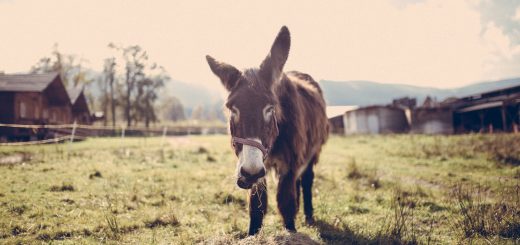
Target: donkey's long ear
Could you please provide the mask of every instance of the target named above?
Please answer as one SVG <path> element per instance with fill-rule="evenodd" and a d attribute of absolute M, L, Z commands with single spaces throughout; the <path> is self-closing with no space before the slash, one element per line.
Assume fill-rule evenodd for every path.
<path fill-rule="evenodd" d="M 272 46 L 269 54 L 264 60 L 260 66 L 260 72 L 264 79 L 270 84 L 267 85 L 271 86 L 273 82 L 278 81 L 281 77 L 284 65 L 288 57 L 289 52 L 290 48 L 290 34 L 288 28 L 284 25 L 279 32 Z"/>
<path fill-rule="evenodd" d="M 231 91 L 237 84 L 240 77 L 241 73 L 239 70 L 234 67 L 230 65 L 216 60 L 212 57 L 208 55 L 207 54 L 206 58 L 209 65 L 212 71 L 215 75 L 219 77 L 222 83 L 228 91 Z"/>

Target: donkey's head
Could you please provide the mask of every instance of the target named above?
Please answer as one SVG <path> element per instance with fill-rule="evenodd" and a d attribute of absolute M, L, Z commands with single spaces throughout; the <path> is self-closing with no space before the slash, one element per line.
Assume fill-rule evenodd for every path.
<path fill-rule="evenodd" d="M 229 94 L 226 106 L 230 111 L 230 128 L 234 150 L 238 157 L 237 168 L 237 183 L 240 188 L 248 189 L 266 174 L 264 162 L 278 134 L 277 119 L 277 113 L 280 113 L 278 100 L 274 92 L 274 87 L 282 78 L 283 74 L 282 70 L 288 56 L 290 45 L 290 35 L 288 29 L 284 25 L 276 38 L 268 55 L 261 64 L 259 68 L 247 69 L 242 72 L 230 65 L 217 61 L 210 56 L 206 56 L 209 65 L 214 74 L 218 76 Z"/>

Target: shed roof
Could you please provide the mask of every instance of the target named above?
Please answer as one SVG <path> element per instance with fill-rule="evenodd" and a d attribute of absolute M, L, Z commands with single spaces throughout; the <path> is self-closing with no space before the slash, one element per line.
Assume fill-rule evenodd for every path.
<path fill-rule="evenodd" d="M 326 108 L 326 112 L 327 116 L 329 119 L 343 114 L 349 111 L 354 110 L 358 108 L 358 106 L 350 105 L 348 106 L 327 106 Z"/>
<path fill-rule="evenodd" d="M 42 74 L 0 74 L 0 91 L 21 92 L 40 92 L 46 89 L 51 83 L 59 74 L 55 72 L 50 73 Z"/>

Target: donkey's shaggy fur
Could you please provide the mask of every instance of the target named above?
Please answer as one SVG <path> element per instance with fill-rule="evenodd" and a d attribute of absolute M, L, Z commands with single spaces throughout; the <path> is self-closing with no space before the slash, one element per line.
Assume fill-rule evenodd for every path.
<path fill-rule="evenodd" d="M 327 140 L 329 128 L 325 110 L 323 95 L 318 83 L 309 75 L 295 71 L 284 73 L 283 67 L 288 57 L 290 45 L 290 33 L 284 25 L 280 31 L 268 55 L 258 69 L 248 69 L 242 72 L 230 65 L 218 61 L 207 55 L 209 66 L 230 93 L 226 105 L 233 112 L 230 121 L 230 130 L 233 138 L 239 138 L 243 144 L 233 144 L 235 152 L 239 158 L 237 183 L 241 188 L 250 189 L 250 220 L 249 235 L 256 234 L 261 227 L 263 218 L 267 208 L 267 196 L 264 169 L 274 169 L 279 177 L 277 196 L 278 208 L 283 218 L 285 227 L 290 231 L 296 231 L 295 220 L 299 205 L 300 187 L 303 191 L 304 211 L 308 223 L 313 223 L 312 186 L 314 176 L 313 167 L 317 162 L 323 145 Z M 270 150 L 264 161 L 259 158 L 258 142 Z M 247 153 L 242 152 L 247 146 Z M 250 160 L 256 164 L 249 164 Z M 262 152 L 266 152 L 261 146 Z"/>

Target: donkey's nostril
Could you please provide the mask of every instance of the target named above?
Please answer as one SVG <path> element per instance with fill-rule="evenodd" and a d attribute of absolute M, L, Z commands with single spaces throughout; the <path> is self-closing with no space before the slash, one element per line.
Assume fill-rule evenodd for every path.
<path fill-rule="evenodd" d="M 242 167 L 241 166 L 240 171 L 241 176 L 249 180 L 255 180 L 264 177 L 266 173 L 265 170 L 265 168 L 263 168 L 258 172 L 254 174 L 252 174 L 248 172 Z"/>
<path fill-rule="evenodd" d="M 261 178 L 265 176 L 266 173 L 265 168 L 262 168 L 260 172 L 256 175 L 258 177 L 256 178 Z"/>
<path fill-rule="evenodd" d="M 250 175 L 242 166 L 240 169 L 240 172 L 241 176 L 242 176 L 247 179 L 251 177 L 251 173 Z"/>

